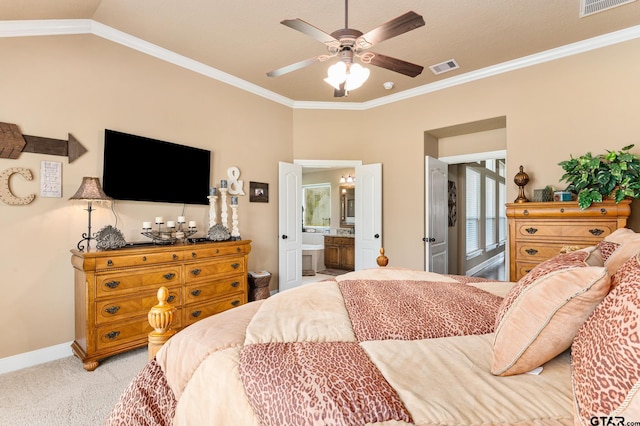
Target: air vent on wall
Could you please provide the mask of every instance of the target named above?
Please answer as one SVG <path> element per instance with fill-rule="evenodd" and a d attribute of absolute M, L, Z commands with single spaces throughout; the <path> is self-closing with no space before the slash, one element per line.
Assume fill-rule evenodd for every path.
<path fill-rule="evenodd" d="M 451 70 L 459 68 L 459 64 L 453 59 L 428 67 L 432 70 L 433 73 L 437 75 Z"/>
<path fill-rule="evenodd" d="M 609 9 L 626 4 L 631 3 L 637 0 L 581 0 L 580 17 L 584 17 Z"/>

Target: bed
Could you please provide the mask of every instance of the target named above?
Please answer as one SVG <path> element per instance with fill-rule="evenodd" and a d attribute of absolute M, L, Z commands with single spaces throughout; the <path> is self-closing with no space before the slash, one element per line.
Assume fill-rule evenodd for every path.
<path fill-rule="evenodd" d="M 162 348 L 126 389 L 105 425 L 408 425 L 583 425 L 640 423 L 640 399 L 637 395 L 640 372 L 640 340 L 638 334 L 640 295 L 640 239 L 635 233 L 618 230 L 597 246 L 559 255 L 539 265 L 517 283 L 513 283 L 387 267 L 352 272 L 324 281 L 295 288 L 205 319 L 177 333 Z"/>

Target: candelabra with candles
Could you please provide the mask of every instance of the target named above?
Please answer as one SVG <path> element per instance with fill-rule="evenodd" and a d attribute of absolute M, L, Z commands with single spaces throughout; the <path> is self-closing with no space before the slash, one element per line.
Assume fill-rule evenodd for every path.
<path fill-rule="evenodd" d="M 165 225 L 163 217 L 155 217 L 155 224 L 158 229 L 153 229 L 150 222 L 143 222 L 142 235 L 152 239 L 153 243 L 160 245 L 174 244 L 176 241 L 185 239 L 197 232 L 196 223 L 195 221 L 189 221 L 187 228 L 185 230 L 184 225 L 186 222 L 184 217 L 180 216 L 178 219 L 178 226 L 177 228 L 174 221 L 167 221 L 166 227 L 162 227 Z"/>

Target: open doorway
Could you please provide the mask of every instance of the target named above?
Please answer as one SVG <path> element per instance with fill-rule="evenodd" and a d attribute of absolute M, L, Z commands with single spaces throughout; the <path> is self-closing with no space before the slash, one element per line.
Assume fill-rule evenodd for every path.
<path fill-rule="evenodd" d="M 493 279 L 504 280 L 508 275 L 506 268 L 507 261 L 506 218 L 505 214 L 506 192 L 505 178 L 506 164 L 506 116 L 457 125 L 425 132 L 425 155 L 435 157 L 448 164 L 449 204 L 448 243 L 448 272 L 453 274 L 481 276 Z"/>

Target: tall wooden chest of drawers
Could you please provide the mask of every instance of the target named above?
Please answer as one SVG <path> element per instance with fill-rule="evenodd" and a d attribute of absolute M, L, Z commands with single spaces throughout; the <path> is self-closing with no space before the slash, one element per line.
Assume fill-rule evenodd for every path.
<path fill-rule="evenodd" d="M 506 215 L 508 219 L 509 233 L 510 281 L 517 281 L 536 265 L 560 253 L 564 247 L 582 248 L 594 245 L 618 228 L 625 227 L 630 213 L 630 200 L 624 200 L 617 205 L 613 200 L 595 204 L 582 211 L 576 202 L 540 202 L 510 203 L 506 205 Z"/>
<path fill-rule="evenodd" d="M 164 286 L 169 290 L 169 302 L 178 309 L 172 327 L 177 330 L 213 314 L 247 303 L 248 295 L 247 275 L 248 269 L 247 264 L 251 241 L 208 242 L 192 244 L 154 245 L 121 248 L 117 250 L 84 252 L 72 250 L 72 262 L 75 278 L 75 340 L 72 345 L 73 352 L 83 361 L 85 370 L 93 371 L 101 359 L 147 344 L 147 336 L 152 330 L 147 319 L 148 310 L 158 303 L 156 295 L 159 287 Z"/>

